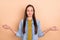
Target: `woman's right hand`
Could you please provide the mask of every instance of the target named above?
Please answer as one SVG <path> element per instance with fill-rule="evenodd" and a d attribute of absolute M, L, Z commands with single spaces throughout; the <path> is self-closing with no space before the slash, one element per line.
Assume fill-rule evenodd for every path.
<path fill-rule="evenodd" d="M 11 27 L 6 24 L 1 26 L 5 29 L 8 29 L 14 33 L 16 36 L 16 31 L 11 28 Z"/>
<path fill-rule="evenodd" d="M 10 29 L 10 26 L 9 26 L 6 24 L 1 26 L 5 29 Z"/>

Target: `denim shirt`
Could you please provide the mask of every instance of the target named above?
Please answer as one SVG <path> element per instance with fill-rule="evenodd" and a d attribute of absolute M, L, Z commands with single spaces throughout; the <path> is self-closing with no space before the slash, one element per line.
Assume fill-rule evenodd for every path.
<path fill-rule="evenodd" d="M 16 34 L 17 37 L 21 37 L 22 39 L 23 40 L 27 40 L 28 36 L 27 38 L 28 34 L 27 36 L 28 32 L 28 21 L 26 19 L 26 24 L 25 31 L 24 35 L 22 31 L 23 25 L 23 20 L 21 20 L 19 24 L 19 28 Z M 32 20 L 32 40 L 38 40 L 38 37 L 41 37 L 45 34 L 41 31 L 40 22 L 41 21 L 36 20 L 37 24 L 37 28 L 38 28 L 37 34 L 35 34 L 34 29 L 35 29 L 34 26 L 34 22 Z"/>

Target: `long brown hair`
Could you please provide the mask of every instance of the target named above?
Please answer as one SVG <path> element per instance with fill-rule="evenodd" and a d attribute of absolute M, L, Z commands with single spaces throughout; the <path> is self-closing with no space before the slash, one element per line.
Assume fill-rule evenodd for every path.
<path fill-rule="evenodd" d="M 25 13 L 23 23 L 23 29 L 22 30 L 24 35 L 25 32 L 26 20 L 28 16 L 27 13 L 27 9 L 28 7 L 32 7 L 33 9 L 33 15 L 32 16 L 34 24 L 35 30 L 35 34 L 37 34 L 37 25 L 35 15 L 35 10 L 33 6 L 34 5 L 29 4 L 29 6 L 28 4 L 25 10 Z"/>

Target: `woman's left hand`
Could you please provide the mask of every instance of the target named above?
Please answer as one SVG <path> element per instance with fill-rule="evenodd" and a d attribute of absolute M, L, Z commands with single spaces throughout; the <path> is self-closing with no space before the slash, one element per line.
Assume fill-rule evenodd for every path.
<path fill-rule="evenodd" d="M 55 26 L 54 26 L 49 29 L 52 31 L 57 31 L 59 29 Z"/>
<path fill-rule="evenodd" d="M 49 29 L 42 31 L 44 32 L 44 36 L 47 32 L 52 31 L 58 31 L 59 29 L 55 26 L 50 27 Z"/>

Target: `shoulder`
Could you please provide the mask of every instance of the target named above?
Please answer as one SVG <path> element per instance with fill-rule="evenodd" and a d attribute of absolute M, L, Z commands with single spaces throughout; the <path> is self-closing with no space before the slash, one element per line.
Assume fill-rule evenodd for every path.
<path fill-rule="evenodd" d="M 23 19 L 21 19 L 20 22 L 23 22 Z"/>
<path fill-rule="evenodd" d="M 38 28 L 40 25 L 40 20 L 36 20 Z"/>
<path fill-rule="evenodd" d="M 40 20 L 36 19 L 37 24 L 40 23 Z M 20 23 L 23 23 L 23 19 L 22 20 L 21 18 Z"/>
<path fill-rule="evenodd" d="M 22 18 L 19 22 L 20 26 L 21 25 L 23 24 L 23 20 Z"/>
<path fill-rule="evenodd" d="M 36 19 L 36 22 L 39 23 L 40 23 L 40 20 Z"/>
<path fill-rule="evenodd" d="M 23 25 L 23 19 L 21 19 L 19 23 L 19 27 L 20 29 Z"/>

